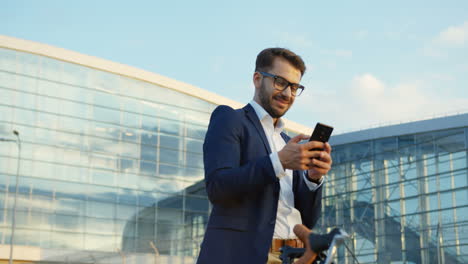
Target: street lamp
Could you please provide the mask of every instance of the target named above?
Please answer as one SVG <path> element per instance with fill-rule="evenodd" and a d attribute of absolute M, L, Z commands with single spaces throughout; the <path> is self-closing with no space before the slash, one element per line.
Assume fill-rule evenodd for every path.
<path fill-rule="evenodd" d="M 16 224 L 16 206 L 17 198 L 19 190 L 19 172 L 20 168 L 21 152 L 21 141 L 19 136 L 19 132 L 15 130 L 13 130 L 13 134 L 17 137 L 17 140 L 8 139 L 2 138 L 0 138 L 0 141 L 7 142 L 16 142 L 17 144 L 18 149 L 17 156 L 18 154 L 17 163 L 16 181 L 15 186 L 15 192 L 13 208 L 12 222 L 10 242 L 9 264 L 13 264 L 13 253 L 14 235 Z"/>

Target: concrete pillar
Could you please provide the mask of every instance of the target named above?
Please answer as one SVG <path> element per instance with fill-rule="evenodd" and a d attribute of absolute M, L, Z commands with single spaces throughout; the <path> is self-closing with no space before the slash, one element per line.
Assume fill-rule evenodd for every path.
<path fill-rule="evenodd" d="M 428 154 L 421 154 L 423 155 L 418 155 L 416 163 L 418 182 L 418 198 L 419 211 L 425 213 L 420 213 L 419 234 L 420 238 L 421 258 L 421 263 L 430 263 L 430 258 L 429 249 L 423 249 L 429 246 L 430 238 L 431 235 L 429 214 L 425 212 L 429 209 L 429 203 L 428 198 L 426 195 L 428 191 L 427 174 L 427 164 Z"/>

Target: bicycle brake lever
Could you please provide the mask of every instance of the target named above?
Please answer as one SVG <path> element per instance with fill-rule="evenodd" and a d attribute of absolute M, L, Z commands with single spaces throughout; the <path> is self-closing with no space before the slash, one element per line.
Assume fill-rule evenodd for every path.
<path fill-rule="evenodd" d="M 337 248 L 341 246 L 344 242 L 345 239 L 349 237 L 349 236 L 345 231 L 341 229 L 336 228 L 331 232 L 333 232 L 333 237 L 327 252 L 327 257 L 325 260 L 324 264 L 329 264 L 331 263 L 333 258 L 337 251 Z M 333 231 L 337 230 L 334 233 Z"/>

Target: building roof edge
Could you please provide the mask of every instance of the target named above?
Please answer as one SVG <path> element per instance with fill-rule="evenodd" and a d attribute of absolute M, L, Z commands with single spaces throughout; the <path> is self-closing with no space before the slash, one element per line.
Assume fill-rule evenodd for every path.
<path fill-rule="evenodd" d="M 332 137 L 330 142 L 333 146 L 376 139 L 397 136 L 422 133 L 432 131 L 442 130 L 463 127 L 468 127 L 468 113 L 463 113 L 454 115 L 424 120 L 416 121 L 394 125 L 385 126 L 363 130 L 340 134 Z"/>

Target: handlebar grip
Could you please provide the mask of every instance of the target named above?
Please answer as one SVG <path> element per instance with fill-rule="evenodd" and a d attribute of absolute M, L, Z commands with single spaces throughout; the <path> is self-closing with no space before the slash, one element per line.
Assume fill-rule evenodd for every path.
<path fill-rule="evenodd" d="M 305 226 L 301 224 L 297 224 L 293 229 L 293 231 L 300 240 L 304 243 L 305 247 L 305 251 L 302 257 L 301 257 L 294 263 L 297 264 L 310 264 L 316 259 L 317 255 L 317 253 L 313 251 L 310 247 L 309 236 L 312 233 L 310 229 L 309 229 Z"/>
<path fill-rule="evenodd" d="M 294 263 L 297 264 L 311 264 L 316 258 L 318 254 L 329 249 L 333 245 L 338 246 L 343 243 L 343 240 L 350 236 L 345 232 L 339 228 L 335 228 L 327 234 L 318 234 L 314 233 L 309 229 L 305 226 L 301 224 L 297 224 L 294 228 L 293 231 L 300 240 L 304 243 L 305 247 L 305 252 L 303 256 Z M 331 254 L 329 257 L 333 257 Z"/>

